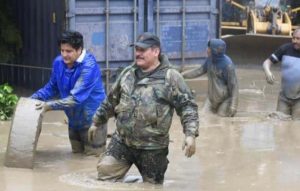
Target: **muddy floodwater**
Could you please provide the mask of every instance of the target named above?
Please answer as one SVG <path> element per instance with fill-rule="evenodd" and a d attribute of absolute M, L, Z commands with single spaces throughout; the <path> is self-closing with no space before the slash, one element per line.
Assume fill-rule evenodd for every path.
<path fill-rule="evenodd" d="M 120 183 L 100 182 L 96 180 L 96 164 L 98 159 L 94 157 L 88 157 L 78 154 L 72 154 L 68 139 L 67 128 L 63 112 L 51 112 L 47 113 L 43 122 L 43 127 L 38 144 L 34 164 L 34 170 L 9 168 L 3 166 L 9 132 L 10 122 L 0 122 L 0 191 L 51 191 L 114 190 L 125 190 L 132 191 L 136 190 L 193 191 L 266 191 L 299 190 L 300 186 L 300 125 L 299 121 L 281 120 L 268 115 L 275 111 L 280 84 L 278 68 L 274 70 L 277 82 L 271 86 L 266 83 L 261 66 L 255 67 L 240 67 L 237 71 L 239 83 L 239 104 L 237 116 L 233 118 L 223 118 L 201 112 L 204 95 L 198 97 L 200 121 L 200 134 L 197 140 L 197 152 L 192 158 L 186 158 L 181 148 L 183 138 L 182 129 L 179 119 L 175 117 L 170 131 L 171 137 L 168 169 L 165 175 L 165 182 L 161 187 L 142 183 Z M 135 167 L 128 172 L 128 178 L 139 178 L 139 173 Z M 110 133 L 114 128 L 114 122 L 112 119 L 109 123 Z"/>

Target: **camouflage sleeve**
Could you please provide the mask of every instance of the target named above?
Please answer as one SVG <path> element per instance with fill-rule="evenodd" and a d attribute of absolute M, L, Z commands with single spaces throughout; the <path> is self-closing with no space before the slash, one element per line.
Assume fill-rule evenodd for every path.
<path fill-rule="evenodd" d="M 235 70 L 235 67 L 233 65 L 229 65 L 227 72 L 228 72 L 228 90 L 231 101 L 230 106 L 232 108 L 237 109 L 238 103 L 238 85 L 237 78 Z"/>
<path fill-rule="evenodd" d="M 171 89 L 171 93 L 170 97 L 171 103 L 175 109 L 178 116 L 180 117 L 182 126 L 183 126 L 183 131 L 186 136 L 191 136 L 195 137 L 198 136 L 199 119 L 198 112 L 198 107 L 193 97 L 190 89 L 185 82 L 182 76 L 176 70 L 170 69 L 169 69 L 167 73 L 167 77 L 166 78 L 169 84 Z"/>
<path fill-rule="evenodd" d="M 108 121 L 109 118 L 114 116 L 115 114 L 114 110 L 116 105 L 118 105 L 120 98 L 120 94 L 121 94 L 120 90 L 121 90 L 120 86 L 121 80 L 124 75 L 131 67 L 131 65 L 123 70 L 113 85 L 107 97 L 102 103 L 99 107 L 94 115 L 93 119 L 93 123 L 97 126 L 104 124 Z"/>
<path fill-rule="evenodd" d="M 207 62 L 206 62 L 199 67 L 195 69 L 189 70 L 182 73 L 183 78 L 188 79 L 195 78 L 200 76 L 206 73 L 207 71 Z"/>

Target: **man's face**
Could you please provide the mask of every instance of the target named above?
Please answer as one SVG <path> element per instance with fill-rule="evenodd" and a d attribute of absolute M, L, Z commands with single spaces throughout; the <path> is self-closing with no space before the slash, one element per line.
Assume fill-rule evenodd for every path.
<path fill-rule="evenodd" d="M 153 65 L 157 63 L 155 63 L 158 59 L 158 58 L 160 50 L 159 48 L 149 47 L 151 48 L 144 49 L 139 47 L 135 47 L 136 53 L 135 52 L 136 58 L 136 63 L 138 66 L 144 70 L 150 69 L 149 68 Z"/>
<path fill-rule="evenodd" d="M 81 54 L 82 50 L 82 48 L 80 48 L 77 50 L 74 48 L 69 44 L 61 44 L 60 48 L 62 57 L 64 61 L 65 64 L 70 68 L 72 67 L 74 63 L 78 58 Z"/>
<path fill-rule="evenodd" d="M 296 50 L 300 50 L 300 30 L 296 31 L 295 31 L 293 35 L 292 40 L 293 45 Z"/>

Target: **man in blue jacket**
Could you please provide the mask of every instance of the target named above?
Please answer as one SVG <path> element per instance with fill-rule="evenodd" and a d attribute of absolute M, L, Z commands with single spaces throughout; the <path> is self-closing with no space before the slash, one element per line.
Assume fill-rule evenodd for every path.
<path fill-rule="evenodd" d="M 42 88 L 33 94 L 31 98 L 45 101 L 42 105 L 37 105 L 37 109 L 43 109 L 44 113 L 50 110 L 64 110 L 68 118 L 69 133 L 69 137 L 73 153 L 84 153 L 88 155 L 100 155 L 105 149 L 107 128 L 106 124 L 94 131 L 93 132 L 94 140 L 88 140 L 88 130 L 92 123 L 92 118 L 96 110 L 105 98 L 106 97 L 102 82 L 100 69 L 94 56 L 83 49 L 83 37 L 79 32 L 73 31 L 65 31 L 62 35 L 58 43 L 60 48 L 61 54 L 54 59 L 52 73 L 49 82 Z"/>

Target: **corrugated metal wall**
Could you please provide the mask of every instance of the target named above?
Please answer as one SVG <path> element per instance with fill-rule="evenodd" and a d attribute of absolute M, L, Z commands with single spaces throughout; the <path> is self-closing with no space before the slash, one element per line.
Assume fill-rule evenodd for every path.
<path fill-rule="evenodd" d="M 206 48 L 208 39 L 218 37 L 219 33 L 219 6 L 220 1 L 214 0 L 148 0 L 148 13 L 147 17 L 148 21 L 148 31 L 152 31 L 159 35 L 162 41 L 163 49 L 168 55 L 173 64 L 198 64 L 203 62 L 206 52 Z"/>
<path fill-rule="evenodd" d="M 48 81 L 51 71 L 52 60 L 59 52 L 57 45 L 57 39 L 61 33 L 64 27 L 65 15 L 65 3 L 61 0 L 21 0 L 14 0 L 10 2 L 14 11 L 16 23 L 21 32 L 23 43 L 23 47 L 15 63 L 6 65 L 2 63 L 0 65 L 1 75 L 0 79 L 1 83 L 8 82 L 13 85 L 20 86 L 32 89 L 36 89 L 41 87 Z"/>
<path fill-rule="evenodd" d="M 77 30 L 83 33 L 86 47 L 96 55 L 97 61 L 100 62 L 102 70 L 110 70 L 114 71 L 116 68 L 126 66 L 133 61 L 134 49 L 128 46 L 136 39 L 137 35 L 145 31 L 155 32 L 161 38 L 163 51 L 167 53 L 173 64 L 198 64 L 203 62 L 205 57 L 208 38 L 219 37 L 219 15 L 220 0 L 88 0 L 70 0 L 68 5 L 69 9 L 69 28 L 73 30 Z"/>
<path fill-rule="evenodd" d="M 129 65 L 134 59 L 134 48 L 127 46 L 135 41 L 136 37 L 141 33 L 145 31 L 153 32 L 160 36 L 162 43 L 163 52 L 167 53 L 172 63 L 177 65 L 202 63 L 205 57 L 205 51 L 208 39 L 219 35 L 220 0 L 50 0 L 29 0 L 25 1 L 13 0 L 12 3 L 16 13 L 17 23 L 21 31 L 24 45 L 21 54 L 14 67 L 2 65 L 0 65 L 1 75 L 0 79 L 2 83 L 7 82 L 28 88 L 35 89 L 42 87 L 48 80 L 51 72 L 50 70 L 52 61 L 59 52 L 56 42 L 64 27 L 65 20 L 67 23 L 67 28 L 80 31 L 84 35 L 85 47 L 92 52 L 93 52 L 101 66 L 106 82 L 114 80 L 118 73 L 119 69 Z"/>
<path fill-rule="evenodd" d="M 118 73 L 115 73 L 115 69 L 124 67 L 134 60 L 133 50 L 127 46 L 133 42 L 137 33 L 143 31 L 143 21 L 144 1 L 140 0 L 88 0 L 90 1 L 82 0 L 69 0 L 69 11 L 68 13 L 69 29 L 76 30 L 82 33 L 84 37 L 84 46 L 97 57 L 96 58 L 100 63 L 104 78 L 106 78 L 105 82 L 113 82 Z M 106 71 L 112 71 L 107 74 Z"/>
<path fill-rule="evenodd" d="M 133 41 L 137 28 L 136 24 L 137 16 L 137 9 L 134 9 L 137 0 L 112 0 L 108 1 L 102 0 L 92 0 L 88 1 L 84 0 L 69 0 L 69 11 L 71 12 L 69 22 L 70 29 L 80 31 L 84 36 L 85 47 L 95 54 L 98 61 L 101 62 L 109 61 L 118 66 L 120 62 L 126 61 L 130 61 L 134 58 L 132 52 L 127 45 Z"/>

